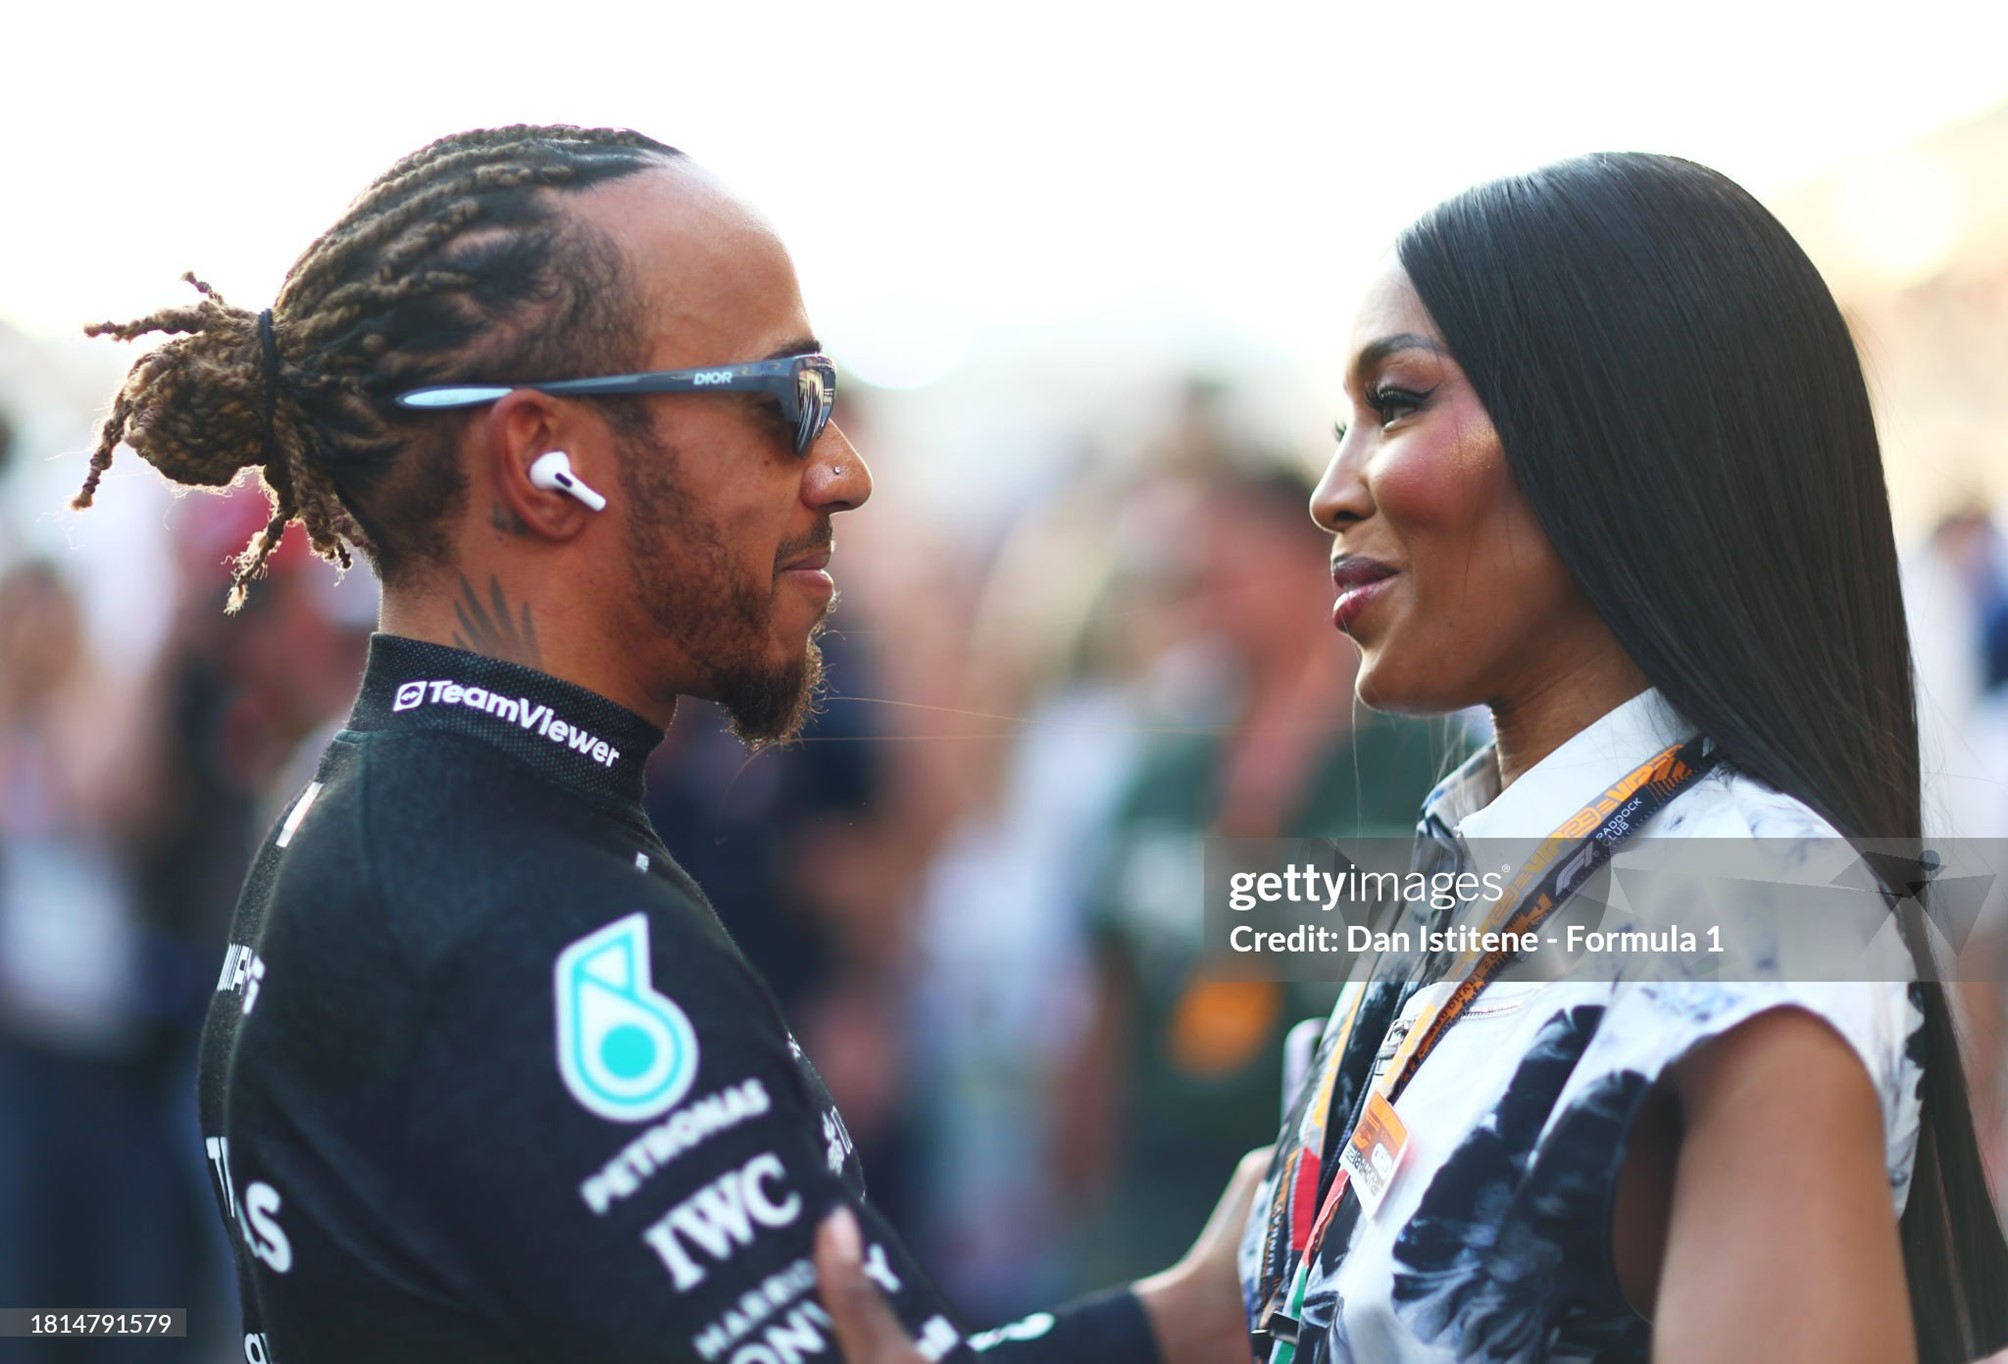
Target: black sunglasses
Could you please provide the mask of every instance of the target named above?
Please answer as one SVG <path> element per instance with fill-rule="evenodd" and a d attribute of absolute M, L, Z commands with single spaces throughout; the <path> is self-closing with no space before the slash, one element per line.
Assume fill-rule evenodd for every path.
<path fill-rule="evenodd" d="M 794 453 L 804 456 L 828 424 L 835 403 L 836 377 L 833 361 L 824 354 L 812 353 L 719 367 L 572 379 L 539 383 L 434 386 L 404 392 L 396 396 L 395 403 L 409 409 L 440 410 L 475 406 L 496 401 L 515 390 L 527 388 L 558 396 L 594 396 L 657 393 L 714 392 L 753 392 L 769 394 L 778 401 L 785 419 L 794 425 Z"/>

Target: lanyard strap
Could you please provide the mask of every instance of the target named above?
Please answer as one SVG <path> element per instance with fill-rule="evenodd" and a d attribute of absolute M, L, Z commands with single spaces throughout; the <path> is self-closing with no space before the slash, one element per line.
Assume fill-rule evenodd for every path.
<path fill-rule="evenodd" d="M 1516 935 L 1536 931 L 1646 822 L 1715 767 L 1720 759 L 1706 739 L 1698 736 L 1682 744 L 1670 746 L 1616 782 L 1552 832 L 1526 862 L 1500 900 L 1513 906 L 1505 918 L 1502 932 Z M 1370 1074 L 1352 1105 L 1344 1130 L 1348 1141 L 1364 1113 L 1368 1097 L 1378 1090 L 1390 1104 L 1398 1099 L 1425 1060 L 1480 994 L 1518 954 L 1503 947 L 1483 953 L 1440 1006 L 1424 1010 L 1399 1046 L 1383 1085 Z M 1311 1267 L 1350 1190 L 1335 1161 L 1319 1173 L 1331 1182 L 1304 1244 L 1287 1296 L 1271 1291 L 1263 1327 L 1281 1347 L 1294 1344 L 1295 1328 Z M 1330 1049 L 1326 1068 L 1334 1072 L 1350 1049 L 1342 1037 Z M 1335 1077 L 1328 1073 L 1319 1084 L 1319 1098 L 1329 1104 Z M 1315 1121 L 1320 1147 L 1330 1121 Z M 1322 1149 L 1309 1162 L 1317 1170 Z M 1301 1206 L 1282 1210 L 1287 1217 Z"/>
<path fill-rule="evenodd" d="M 1679 794 L 1707 774 L 1719 760 L 1700 737 L 1668 748 L 1627 776 L 1548 837 L 1516 877 L 1502 901 L 1514 906 L 1500 931 L 1510 940 L 1538 930 L 1568 898 L 1602 868 L 1630 836 Z M 1391 1103 L 1397 1100 L 1423 1062 L 1478 996 L 1519 953 L 1503 945 L 1483 954 L 1445 1002 L 1426 1023 L 1419 1019 L 1413 1042 L 1405 1046 L 1406 1059 L 1396 1071 L 1384 1097 Z M 1603 816 L 1566 857 L 1561 855 L 1585 821 L 1599 813 Z M 1522 888 L 1538 874 L 1542 879 L 1530 894 Z"/>

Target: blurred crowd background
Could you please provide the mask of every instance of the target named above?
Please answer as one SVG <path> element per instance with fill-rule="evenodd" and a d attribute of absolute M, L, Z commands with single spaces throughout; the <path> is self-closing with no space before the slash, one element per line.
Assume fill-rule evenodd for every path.
<path fill-rule="evenodd" d="M 1421 795 L 1482 736 L 1482 717 L 1390 721 L 1352 700 L 1353 649 L 1330 630 L 1326 543 L 1304 511 L 1338 401 L 1337 368 L 1279 378 L 1273 349 L 1182 341 L 1206 330 L 1201 314 L 979 330 L 909 307 L 904 326 L 952 332 L 937 370 L 875 353 L 845 377 L 839 419 L 874 466 L 880 495 L 840 525 L 829 697 L 801 744 L 748 757 L 707 706 L 687 704 L 649 768 L 649 813 L 778 994 L 860 1145 L 871 1189 L 971 1319 L 996 1319 L 1163 1266 L 1191 1240 L 1240 1153 L 1275 1136 L 1283 1033 L 1330 1002 L 1319 988 L 1210 980 L 1197 971 L 1200 841 L 1205 835 L 1406 834 Z M 242 870 L 352 701 L 377 603 L 366 569 L 339 578 L 292 537 L 240 616 L 224 618 L 225 561 L 265 518 L 256 488 L 178 499 L 126 457 L 86 518 L 64 510 L 127 354 L 45 325 L 46 310 L 0 299 L 0 1305 L 190 1307 L 189 1360 L 238 1358 L 232 1284 L 193 1108 L 194 1050 Z M 2008 107 L 1764 193 L 1826 270 L 1859 332 L 1880 407 L 1923 679 L 1931 814 L 1942 832 L 2008 838 L 2008 176 Z M 1999 996 L 1969 987 L 1977 1115 L 1996 1171 L 2008 1167 Z M 86 280 L 71 282 L 77 311 L 102 311 Z M 178 1347 L 145 1341 L 131 1357 L 166 1361 Z M 90 1341 L 74 1357 L 121 1357 Z"/>

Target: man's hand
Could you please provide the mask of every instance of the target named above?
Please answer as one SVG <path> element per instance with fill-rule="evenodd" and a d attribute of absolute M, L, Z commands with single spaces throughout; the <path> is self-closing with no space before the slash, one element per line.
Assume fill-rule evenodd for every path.
<path fill-rule="evenodd" d="M 1140 1281 L 1133 1287 L 1150 1320 L 1164 1364 L 1242 1364 L 1249 1356 L 1247 1326 L 1236 1264 L 1237 1251 L 1255 1193 L 1268 1166 L 1273 1148 L 1264 1147 L 1244 1155 L 1202 1232 L 1183 1258 L 1174 1267 Z"/>
<path fill-rule="evenodd" d="M 830 1319 L 845 1364 L 928 1364 L 876 1286 L 865 1274 L 862 1259 L 862 1236 L 855 1216 L 848 1207 L 840 1207 L 823 1220 L 815 1237 L 814 1256 L 820 1294 Z"/>

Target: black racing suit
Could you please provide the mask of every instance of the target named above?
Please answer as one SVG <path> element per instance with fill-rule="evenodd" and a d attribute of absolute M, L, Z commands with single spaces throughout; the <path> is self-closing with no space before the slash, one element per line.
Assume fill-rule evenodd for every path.
<path fill-rule="evenodd" d="M 836 1348 L 808 1260 L 816 1225 L 835 1204 L 850 1204 L 865 1230 L 866 1266 L 929 1356 L 969 1355 L 931 1286 L 870 1204 L 842 1120 L 766 989 L 642 815 L 643 764 L 661 731 L 608 700 L 529 669 L 435 645 L 378 635 L 352 719 L 259 854 L 243 890 L 202 1044 L 202 1130 L 237 1260 L 249 1361 L 700 1361 L 705 1364 L 835 1363 Z M 1154 1361 L 1156 1352 L 1136 1297 L 1123 1289 L 993 1334 L 985 1359 Z"/>

